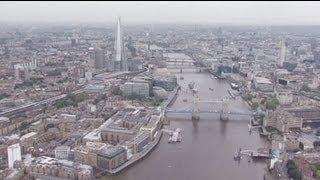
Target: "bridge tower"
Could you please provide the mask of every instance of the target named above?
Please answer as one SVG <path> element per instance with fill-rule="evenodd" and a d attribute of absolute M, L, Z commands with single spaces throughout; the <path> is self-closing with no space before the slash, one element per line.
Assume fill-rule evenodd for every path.
<path fill-rule="evenodd" d="M 198 106 L 198 102 L 199 98 L 197 97 L 195 97 L 193 101 L 192 108 L 192 115 L 191 119 L 194 120 L 198 120 L 196 121 L 200 120 L 199 111 L 200 110 Z"/>
<path fill-rule="evenodd" d="M 228 105 L 228 100 L 223 100 L 223 104 L 222 109 L 220 113 L 220 120 L 223 121 L 228 121 L 229 120 L 228 113 L 229 110 Z"/>

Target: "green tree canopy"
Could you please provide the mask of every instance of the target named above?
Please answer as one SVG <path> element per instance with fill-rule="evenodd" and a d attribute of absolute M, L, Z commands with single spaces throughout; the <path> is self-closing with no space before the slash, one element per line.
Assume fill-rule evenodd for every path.
<path fill-rule="evenodd" d="M 279 102 L 277 98 L 275 97 L 273 97 L 269 99 L 266 101 L 266 108 L 270 110 L 275 110 L 279 104 Z"/>
<path fill-rule="evenodd" d="M 300 91 L 310 92 L 311 90 L 311 88 L 306 84 L 305 84 L 301 87 Z"/>

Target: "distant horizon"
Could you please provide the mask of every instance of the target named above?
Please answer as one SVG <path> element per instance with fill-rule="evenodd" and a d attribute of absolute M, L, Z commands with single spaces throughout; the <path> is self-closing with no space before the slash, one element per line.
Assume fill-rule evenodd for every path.
<path fill-rule="evenodd" d="M 283 26 L 320 26 L 320 22 L 319 24 L 258 24 L 240 23 L 216 22 L 218 23 L 212 22 L 208 23 L 198 22 L 125 22 L 122 17 L 122 25 L 126 26 L 127 25 L 131 26 L 132 25 L 188 25 L 192 26 L 196 25 L 201 26 L 247 26 L 260 27 Z M 43 24 L 62 25 L 88 25 L 92 24 L 103 25 L 115 25 L 116 23 L 116 19 L 114 22 L 110 21 L 58 21 L 0 21 L 0 24 L 4 24 L 25 25 L 39 25 Z"/>
<path fill-rule="evenodd" d="M 112 24 L 116 22 L 116 17 L 121 16 L 124 24 L 199 24 L 207 25 L 218 24 L 235 25 L 258 26 L 314 25 L 320 25 L 320 2 L 309 2 L 301 1 L 285 2 L 281 1 L 273 2 L 268 1 L 252 2 L 245 1 L 239 2 L 205 2 L 201 1 L 197 2 L 193 1 L 189 2 L 178 2 L 174 1 L 170 2 L 163 1 L 153 2 L 138 1 L 120 2 L 111 2 L 113 1 L 103 2 L 90 1 L 84 2 L 56 2 L 52 1 L 48 2 L 16 2 L 0 2 L 0 22 L 11 23 L 74 23 L 78 24 L 89 23 L 101 23 Z"/>

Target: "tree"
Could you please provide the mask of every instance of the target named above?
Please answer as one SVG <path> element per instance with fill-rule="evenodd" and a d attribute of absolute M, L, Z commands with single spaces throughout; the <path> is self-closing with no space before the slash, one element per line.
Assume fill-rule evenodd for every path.
<path fill-rule="evenodd" d="M 293 160 L 288 160 L 286 166 L 288 170 L 287 171 L 288 175 L 295 180 L 301 180 L 302 178 L 301 172 L 300 172 L 296 166 L 296 165 Z"/>
<path fill-rule="evenodd" d="M 314 141 L 313 143 L 314 147 L 316 147 L 320 146 L 320 141 L 318 140 L 319 141 Z"/>
<path fill-rule="evenodd" d="M 285 62 L 283 64 L 283 68 L 289 70 L 287 71 L 291 72 L 297 67 L 297 63 L 293 63 Z"/>
<path fill-rule="evenodd" d="M 301 87 L 300 91 L 310 92 L 311 90 L 311 88 L 306 84 L 305 84 Z"/>
<path fill-rule="evenodd" d="M 258 102 L 254 102 L 253 104 L 252 102 L 252 109 L 255 110 L 259 107 L 259 103 Z"/>
<path fill-rule="evenodd" d="M 316 172 L 316 178 L 319 179 L 320 179 L 320 170 L 319 168 Z"/>
<path fill-rule="evenodd" d="M 292 169 L 289 169 L 288 172 L 289 176 L 295 180 L 301 180 L 301 176 L 302 178 L 300 171 L 296 168 Z"/>
<path fill-rule="evenodd" d="M 76 95 L 72 94 L 68 94 L 66 97 L 56 102 L 56 106 L 57 108 L 61 108 L 69 106 L 73 105 L 71 106 L 77 107 L 79 103 L 85 100 L 86 98 L 87 97 L 83 94 L 78 94 Z"/>
<path fill-rule="evenodd" d="M 247 101 L 251 101 L 253 99 L 253 95 L 250 93 L 245 94 L 243 95 L 243 99 Z"/>
<path fill-rule="evenodd" d="M 295 168 L 295 164 L 293 160 L 289 159 L 287 162 L 286 166 L 288 169 Z"/>
<path fill-rule="evenodd" d="M 275 110 L 279 104 L 279 102 L 277 98 L 273 97 L 273 98 L 267 100 L 266 103 L 266 108 L 270 110 Z"/>
<path fill-rule="evenodd" d="M 9 95 L 5 93 L 0 93 L 0 100 L 5 98 L 8 97 L 9 97 Z"/>
<path fill-rule="evenodd" d="M 121 95 L 121 91 L 119 86 L 114 86 L 113 88 L 112 86 L 111 93 L 114 95 Z"/>
<path fill-rule="evenodd" d="M 29 123 L 25 122 L 22 122 L 19 128 L 20 132 L 21 131 L 25 129 L 29 126 Z"/>

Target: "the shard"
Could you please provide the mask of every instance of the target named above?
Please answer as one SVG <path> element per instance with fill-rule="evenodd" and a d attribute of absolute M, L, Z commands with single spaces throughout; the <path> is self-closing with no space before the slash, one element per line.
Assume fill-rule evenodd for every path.
<path fill-rule="evenodd" d="M 116 52 L 115 63 L 114 62 L 115 67 L 115 71 L 126 71 L 128 70 L 127 63 L 125 55 L 124 47 L 123 38 L 122 30 L 120 17 L 118 17 L 117 25 L 116 36 L 115 48 Z"/>

